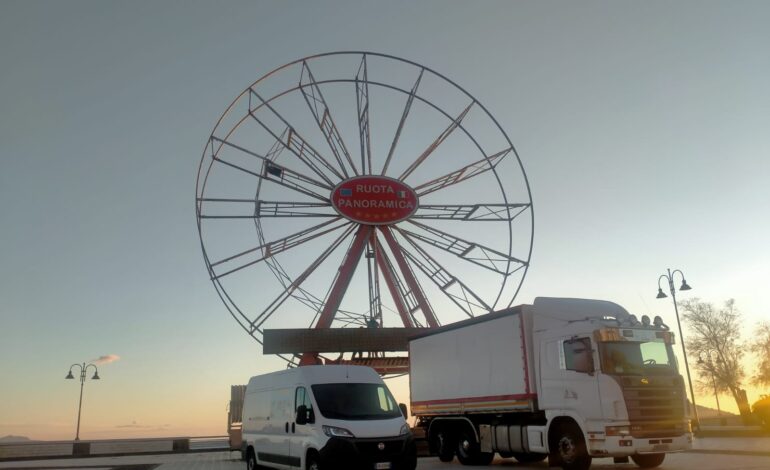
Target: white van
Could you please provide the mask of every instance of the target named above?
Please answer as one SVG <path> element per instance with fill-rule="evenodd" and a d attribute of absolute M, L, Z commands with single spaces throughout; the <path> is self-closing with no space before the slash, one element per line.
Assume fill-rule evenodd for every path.
<path fill-rule="evenodd" d="M 250 470 L 260 465 L 276 468 L 311 470 L 375 469 L 414 470 L 416 466 L 416 446 L 404 416 L 405 407 L 397 404 L 379 375 L 371 368 L 359 366 L 324 365 L 320 366 L 305 366 L 253 377 L 249 381 L 244 399 L 242 424 L 243 452 Z"/>

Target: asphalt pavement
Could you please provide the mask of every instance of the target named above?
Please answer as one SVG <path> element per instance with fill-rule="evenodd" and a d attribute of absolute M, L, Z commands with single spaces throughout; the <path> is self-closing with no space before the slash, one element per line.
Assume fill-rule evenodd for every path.
<path fill-rule="evenodd" d="M 234 470 L 244 468 L 239 452 L 218 451 L 201 453 L 182 453 L 151 455 L 130 455 L 111 457 L 98 457 L 11 461 L 0 462 L 0 469 L 37 470 L 77 469 L 102 470 Z M 693 468 L 692 459 L 704 462 L 695 466 L 700 469 L 713 468 L 770 468 L 770 436 L 763 437 L 710 437 L 694 438 L 692 451 L 673 455 L 669 465 L 664 464 L 663 468 Z M 448 468 L 434 459 L 426 457 L 419 459 L 418 469 Z M 521 469 L 530 468 L 509 460 L 496 462 L 492 467 L 511 466 Z M 611 459 L 599 459 L 594 466 L 598 470 L 605 468 L 612 468 Z M 737 465 L 738 460 L 730 460 L 730 455 L 735 459 L 756 459 L 744 465 Z M 548 468 L 547 463 L 543 465 L 532 465 L 533 468 Z M 449 468 L 463 468 L 455 461 L 455 465 L 450 464 Z M 722 459 L 726 463 L 732 462 L 729 467 L 721 466 Z M 627 468 L 637 468 L 632 464 Z M 706 463 L 714 464 L 710 468 Z"/>

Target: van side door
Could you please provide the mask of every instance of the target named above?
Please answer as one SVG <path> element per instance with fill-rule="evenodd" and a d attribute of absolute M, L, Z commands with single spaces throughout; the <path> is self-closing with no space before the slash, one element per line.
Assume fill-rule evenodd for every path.
<path fill-rule="evenodd" d="M 270 396 L 270 417 L 265 427 L 266 445 L 257 451 L 258 464 L 276 468 L 296 468 L 299 464 L 295 465 L 290 452 L 291 438 L 290 440 L 291 424 L 294 420 L 293 413 L 293 388 L 282 388 L 272 390 Z"/>

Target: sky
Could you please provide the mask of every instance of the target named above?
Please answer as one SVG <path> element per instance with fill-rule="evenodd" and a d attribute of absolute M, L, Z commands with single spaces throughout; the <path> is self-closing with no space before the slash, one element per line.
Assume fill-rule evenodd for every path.
<path fill-rule="evenodd" d="M 285 368 L 280 358 L 262 355 L 261 346 L 233 320 L 212 285 L 202 256 L 195 211 L 197 169 L 212 130 L 229 104 L 256 79 L 282 65 L 309 55 L 335 51 L 369 51 L 401 57 L 439 72 L 470 92 L 496 120 L 516 148 L 531 188 L 535 223 L 531 264 L 514 304 L 530 303 L 538 296 L 594 298 L 614 301 L 636 314 L 662 315 L 668 324 L 676 323 L 670 299 L 656 300 L 658 277 L 669 269 L 681 269 L 693 289 L 679 296 L 721 304 L 732 297 L 743 316 L 745 339 L 770 308 L 764 293 L 770 274 L 770 217 L 766 214 L 770 198 L 770 94 L 766 85 L 770 70 L 770 5 L 766 2 L 664 1 L 322 1 L 127 2 L 0 1 L 0 319 L 0 436 L 10 434 L 39 439 L 72 439 L 75 431 L 79 383 L 64 379 L 71 364 L 97 362 L 102 380 L 85 382 L 80 438 L 224 435 L 230 384 L 245 384 L 249 376 Z M 271 296 L 269 275 L 256 270 L 247 280 L 256 299 Z M 404 378 L 391 382 L 397 397 L 406 402 Z M 702 390 L 697 402 L 714 407 L 713 396 Z M 735 411 L 734 401 L 723 395 L 721 406 Z M 763 390 L 747 387 L 752 402 Z"/>

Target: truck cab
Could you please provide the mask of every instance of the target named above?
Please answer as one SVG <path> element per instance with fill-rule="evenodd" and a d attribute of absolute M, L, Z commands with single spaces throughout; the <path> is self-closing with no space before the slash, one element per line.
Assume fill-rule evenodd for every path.
<path fill-rule="evenodd" d="M 653 467 L 662 463 L 666 452 L 688 449 L 693 441 L 686 411 L 686 397 L 684 385 L 673 349 L 674 336 L 659 319 L 654 323 L 644 316 L 641 322 L 614 303 L 579 299 L 544 299 L 535 300 L 533 320 L 533 340 L 537 346 L 538 376 L 536 383 L 539 408 L 544 411 L 548 424 L 549 447 L 560 446 L 559 432 L 552 432 L 560 427 L 578 427 L 583 441 L 576 444 L 584 446 L 587 457 L 614 457 L 621 460 L 630 456 L 640 467 Z"/>

